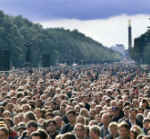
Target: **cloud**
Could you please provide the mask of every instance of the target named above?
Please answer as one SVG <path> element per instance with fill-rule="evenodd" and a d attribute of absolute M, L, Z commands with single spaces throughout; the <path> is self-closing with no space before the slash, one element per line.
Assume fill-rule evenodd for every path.
<path fill-rule="evenodd" d="M 106 19 L 100 20 L 102 19 L 92 20 L 87 20 L 85 21 L 73 19 L 67 19 L 55 20 L 51 20 L 43 22 L 39 22 L 46 28 L 49 27 L 51 28 L 62 27 L 66 29 L 71 29 L 69 30 L 77 29 L 81 32 L 106 46 L 109 47 L 115 44 L 124 44 L 127 49 L 128 43 L 128 20 L 131 19 L 132 29 L 132 33 L 133 39 L 139 36 L 147 30 L 147 27 L 149 24 L 150 23 L 148 19 L 150 16 L 150 15 L 137 15 L 133 16 L 121 15 L 119 16 L 111 17 Z"/>
<path fill-rule="evenodd" d="M 37 20 L 39 21 L 53 19 L 73 19 L 85 20 L 98 19 L 104 19 L 108 18 L 112 16 L 117 16 L 123 14 L 133 15 L 138 14 L 146 14 L 150 13 L 150 7 L 149 9 L 150 1 L 150 0 L 0 0 L 0 9 L 9 14 L 14 15 L 21 15 L 33 21 Z"/>
<path fill-rule="evenodd" d="M 2 10 L 8 14 L 13 15 L 21 15 L 35 22 L 39 22 L 45 27 L 63 27 L 67 29 L 77 29 L 81 32 L 104 44 L 104 45 L 109 46 L 113 45 L 117 43 L 122 43 L 127 47 L 128 41 L 128 37 L 127 39 L 128 34 L 127 30 L 128 26 L 128 19 L 132 19 L 133 34 L 133 38 L 134 38 L 145 32 L 149 23 L 148 18 L 150 15 L 150 10 L 149 6 L 150 4 L 150 0 L 43 0 L 0 0 L 0 10 Z"/>

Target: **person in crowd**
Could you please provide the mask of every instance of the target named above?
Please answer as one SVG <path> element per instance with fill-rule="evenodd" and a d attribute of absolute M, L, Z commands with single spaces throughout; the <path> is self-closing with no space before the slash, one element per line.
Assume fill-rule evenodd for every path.
<path fill-rule="evenodd" d="M 6 127 L 0 127 L 0 139 L 9 139 L 9 129 Z"/>
<path fill-rule="evenodd" d="M 38 125 L 36 121 L 32 121 L 32 120 L 28 122 L 27 125 L 27 130 L 23 132 L 22 136 L 19 137 L 19 139 L 31 139 L 31 136 L 32 132 L 36 131 L 38 129 Z"/>
<path fill-rule="evenodd" d="M 74 128 L 74 132 L 75 132 L 76 139 L 88 139 L 86 135 L 85 128 L 83 124 L 79 123 L 77 123 Z"/>
<path fill-rule="evenodd" d="M 31 111 L 29 111 L 25 113 L 24 116 L 24 122 L 26 122 L 26 123 L 31 120 L 32 120 L 36 121 L 36 117 L 34 113 Z"/>
<path fill-rule="evenodd" d="M 90 138 L 91 139 L 100 139 L 100 133 L 101 135 L 100 131 L 101 133 L 100 128 L 100 127 L 96 125 L 92 125 L 94 126 L 91 126 L 89 130 Z"/>
<path fill-rule="evenodd" d="M 146 135 L 147 135 L 147 133 L 150 128 L 150 118 L 144 118 L 143 123 L 143 130 Z"/>
<path fill-rule="evenodd" d="M 141 128 L 137 125 L 133 125 L 130 130 L 130 139 L 136 139 L 140 134 L 144 134 L 144 133 L 142 129 L 143 128 Z"/>
<path fill-rule="evenodd" d="M 64 134 L 61 136 L 61 139 L 76 139 L 75 135 L 72 133 L 69 132 Z"/>
<path fill-rule="evenodd" d="M 104 138 L 104 139 L 111 138 L 147 138 L 150 133 L 150 81 L 147 73 L 134 64 L 111 63 L 109 64 L 88 65 L 84 66 L 79 65 L 75 67 L 70 66 L 62 67 L 57 67 L 53 66 L 50 68 L 44 68 L 40 70 L 33 68 L 32 73 L 29 73 L 23 69 L 18 69 L 15 71 L 7 73 L 0 73 L 0 127 L 6 127 L 9 132 L 9 138 L 15 138 L 16 136 L 19 138 L 28 139 L 41 138 L 40 134 L 36 135 L 32 137 L 32 133 L 37 131 L 40 127 L 44 132 L 48 132 L 49 138 L 53 138 L 57 136 L 71 136 L 65 134 L 73 134 L 74 138 L 80 138 L 80 135 L 84 133 L 80 131 L 75 131 L 75 127 L 79 124 L 84 125 L 85 129 L 86 138 Z M 99 136 L 99 131 L 90 133 L 89 128 L 97 125 L 100 129 L 100 137 Z M 139 126 L 145 132 L 140 134 Z M 47 126 L 47 121 L 51 121 L 55 120 L 48 125 Z M 125 122 L 128 124 L 119 124 Z M 128 125 L 129 129 L 127 130 Z"/>
<path fill-rule="evenodd" d="M 119 136 L 118 129 L 118 123 L 116 122 L 110 122 L 108 128 L 109 133 L 106 137 L 106 139 L 114 139 L 118 137 Z"/>
<path fill-rule="evenodd" d="M 41 129 L 37 129 L 39 130 L 32 132 L 31 137 L 31 139 L 49 139 L 49 137 L 45 130 Z"/>
<path fill-rule="evenodd" d="M 116 138 L 118 139 L 130 139 L 130 127 L 128 123 L 126 122 L 122 122 L 118 125 L 119 133 L 119 137 Z"/>
<path fill-rule="evenodd" d="M 56 122 L 57 127 L 57 131 L 59 131 L 60 133 L 60 131 L 64 125 L 64 122 L 61 116 L 59 115 L 58 115 L 54 117 L 54 119 Z"/>
<path fill-rule="evenodd" d="M 73 110 L 69 110 L 66 114 L 69 121 L 69 123 L 63 126 L 61 132 L 63 134 L 67 132 L 71 132 L 73 129 L 75 125 L 76 121 L 76 112 Z"/>
<path fill-rule="evenodd" d="M 48 134 L 51 139 L 55 139 L 55 138 L 58 134 L 57 128 L 57 124 L 55 120 L 51 119 L 49 119 L 46 124 L 46 130 Z"/>
<path fill-rule="evenodd" d="M 106 137 L 109 133 L 108 128 L 109 124 L 112 120 L 112 116 L 107 112 L 102 115 L 102 120 L 101 118 L 102 125 L 100 129 L 100 137 L 102 138 Z"/>

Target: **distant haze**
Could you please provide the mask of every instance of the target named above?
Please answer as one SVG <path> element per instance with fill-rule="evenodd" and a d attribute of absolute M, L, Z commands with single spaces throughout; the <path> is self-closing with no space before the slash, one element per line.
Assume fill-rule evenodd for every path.
<path fill-rule="evenodd" d="M 83 21 L 84 20 L 70 19 L 66 19 L 54 20 L 39 22 L 45 27 L 51 27 L 53 28 L 58 27 L 62 27 L 66 29 L 71 29 L 69 30 L 77 29 L 81 32 L 106 46 L 109 47 L 116 44 L 124 44 L 126 49 L 128 46 L 128 20 L 131 19 L 132 31 L 132 35 L 133 39 L 139 36 L 147 30 L 147 27 L 150 23 L 150 22 L 148 19 L 150 16 L 150 15 L 137 15 L 133 16 L 121 15 L 119 16 L 117 16 L 106 19 L 87 20 Z"/>

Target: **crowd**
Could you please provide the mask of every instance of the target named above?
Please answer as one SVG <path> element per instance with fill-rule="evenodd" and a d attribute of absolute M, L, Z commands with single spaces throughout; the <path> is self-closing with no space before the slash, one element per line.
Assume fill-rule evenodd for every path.
<path fill-rule="evenodd" d="M 0 139 L 150 139 L 150 79 L 149 74 L 145 72 L 135 65 L 130 65 L 117 63 L 115 64 L 106 64 L 85 66 L 67 67 L 62 67 L 37 71 L 29 72 L 11 72 L 6 74 L 4 73 L 0 74 Z"/>

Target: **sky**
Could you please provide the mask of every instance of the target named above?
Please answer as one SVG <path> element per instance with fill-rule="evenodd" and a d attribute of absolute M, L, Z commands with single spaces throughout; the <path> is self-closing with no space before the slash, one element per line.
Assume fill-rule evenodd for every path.
<path fill-rule="evenodd" d="M 3 10 L 7 14 L 15 16 L 20 15 L 36 23 L 42 24 L 44 28 L 51 27 L 63 27 L 66 29 L 77 29 L 81 32 L 108 47 L 117 44 L 124 44 L 127 49 L 128 42 L 128 20 L 131 19 L 132 25 L 132 33 L 133 39 L 139 36 L 147 30 L 147 26 L 150 24 L 150 20 L 147 19 L 150 17 L 150 0 L 0 0 L 0 10 Z"/>

